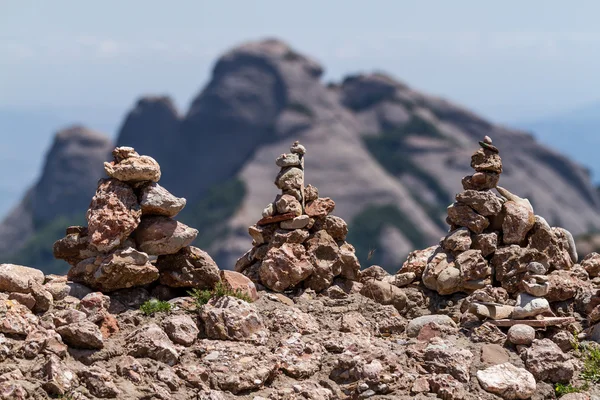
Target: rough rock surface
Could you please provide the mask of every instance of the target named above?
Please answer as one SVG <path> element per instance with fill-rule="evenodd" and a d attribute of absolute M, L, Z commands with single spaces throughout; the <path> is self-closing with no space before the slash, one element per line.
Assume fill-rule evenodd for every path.
<path fill-rule="evenodd" d="M 525 369 L 517 367 L 510 363 L 499 364 L 477 372 L 477 378 L 479 382 L 486 391 L 496 394 L 505 399 L 511 400 L 516 399 L 528 399 L 536 392 L 536 382 L 534 376 Z"/>
<path fill-rule="evenodd" d="M 139 249 L 140 250 L 150 255 L 156 255 L 175 254 L 183 248 L 191 244 L 198 234 L 198 230 L 190 227 L 178 221 L 162 216 L 150 216 L 142 219 L 140 224 L 135 233 L 135 239 Z"/>
<path fill-rule="evenodd" d="M 193 246 L 183 247 L 178 253 L 159 256 L 157 260 L 156 265 L 160 272 L 160 280 L 161 284 L 172 287 L 193 287 L 201 289 L 210 289 L 220 280 L 218 267 L 209 254 L 200 249 Z"/>

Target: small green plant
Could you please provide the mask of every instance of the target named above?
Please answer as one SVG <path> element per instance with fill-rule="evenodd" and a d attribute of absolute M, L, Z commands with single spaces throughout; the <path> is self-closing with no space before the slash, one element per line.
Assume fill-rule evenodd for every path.
<path fill-rule="evenodd" d="M 140 311 L 147 316 L 150 316 L 158 312 L 170 312 L 172 308 L 171 304 L 166 301 L 162 301 L 155 299 L 150 299 L 142 304 L 140 307 Z"/>
<path fill-rule="evenodd" d="M 583 366 L 580 377 L 590 383 L 600 383 L 600 347 L 596 346 L 586 346 L 581 351 L 582 355 L 581 357 L 583 361 Z"/>
<path fill-rule="evenodd" d="M 586 389 L 582 387 L 575 387 L 570 384 L 565 385 L 565 384 L 558 383 L 556 384 L 555 385 L 555 392 L 557 397 L 560 397 L 567 394 L 572 393 L 578 393 Z"/>
<path fill-rule="evenodd" d="M 189 295 L 194 298 L 197 308 L 199 308 L 208 302 L 210 299 L 215 298 L 227 296 L 235 297 L 247 302 L 252 302 L 249 296 L 244 293 L 240 290 L 233 290 L 224 285 L 222 282 L 218 282 L 212 290 L 206 290 L 194 289 L 188 292 Z"/>

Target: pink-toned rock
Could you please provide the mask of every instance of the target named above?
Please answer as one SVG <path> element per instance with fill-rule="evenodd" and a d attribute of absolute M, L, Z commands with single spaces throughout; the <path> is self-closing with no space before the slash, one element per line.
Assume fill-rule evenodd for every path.
<path fill-rule="evenodd" d="M 339 245 L 339 257 L 338 262 L 340 271 L 339 276 L 346 279 L 355 281 L 360 279 L 360 263 L 355 253 L 355 249 L 350 243 L 344 242 Z"/>
<path fill-rule="evenodd" d="M 134 151 L 122 151 L 123 148 L 117 148 L 113 151 L 114 161 L 104 163 L 105 172 L 112 178 L 125 182 L 136 182 L 147 181 L 158 182 L 161 176 L 160 165 L 151 157 L 137 154 L 132 148 L 127 148 Z"/>
<path fill-rule="evenodd" d="M 307 204 L 306 203 L 305 211 L 308 216 L 313 217 L 324 217 L 333 211 L 335 207 L 335 203 L 332 199 L 328 198 L 319 198 Z"/>
<path fill-rule="evenodd" d="M 363 296 L 367 297 L 383 305 L 393 305 L 398 311 L 402 311 L 406 307 L 407 301 L 407 297 L 401 289 L 389 283 L 375 280 L 371 280 L 363 282 L 363 286 L 360 292 Z"/>
<path fill-rule="evenodd" d="M 477 372 L 477 378 L 483 389 L 489 392 L 508 400 L 521 399 L 529 399 L 536 392 L 536 382 L 534 376 L 525 369 L 516 367 L 512 363 L 508 363 L 499 364 Z"/>
<path fill-rule="evenodd" d="M 460 203 L 455 203 L 448 207 L 448 217 L 451 222 L 456 225 L 466 227 L 473 232 L 478 234 L 483 232 L 490 224 L 489 220 L 485 217 L 478 214 L 468 206 Z"/>
<path fill-rule="evenodd" d="M 307 203 L 315 200 L 319 197 L 319 193 L 318 188 L 310 184 L 305 187 L 304 192 L 304 199 Z"/>
<path fill-rule="evenodd" d="M 36 301 L 32 294 L 26 293 L 12 292 L 9 296 L 9 300 L 14 300 L 25 306 L 31 310 L 34 308 Z"/>
<path fill-rule="evenodd" d="M 451 232 L 443 239 L 441 244 L 443 248 L 449 251 L 454 252 L 465 251 L 470 248 L 472 243 L 471 236 L 469 229 L 464 227 L 458 229 Z"/>
<path fill-rule="evenodd" d="M 348 233 L 348 227 L 345 221 L 341 218 L 336 216 L 329 215 L 324 218 L 318 218 L 312 228 L 314 231 L 325 230 L 335 241 L 344 241 Z"/>
<path fill-rule="evenodd" d="M 156 183 L 150 183 L 143 187 L 140 192 L 140 204 L 143 215 L 161 215 L 169 217 L 174 217 L 186 206 L 186 199 L 176 197 L 163 187 Z"/>
<path fill-rule="evenodd" d="M 496 195 L 493 192 L 489 191 L 466 190 L 456 196 L 456 201 L 469 206 L 479 214 L 485 216 L 497 215 L 502 209 L 502 203 L 501 198 Z"/>
<path fill-rule="evenodd" d="M 175 254 L 183 248 L 191 244 L 198 234 L 198 230 L 190 227 L 182 223 L 163 216 L 149 216 L 143 218 L 134 234 L 139 250 L 151 255 L 156 255 Z"/>
<path fill-rule="evenodd" d="M 107 292 L 127 288 L 146 285 L 158 279 L 159 275 L 158 269 L 150 263 L 148 255 L 132 248 L 118 249 L 107 255 L 89 258 L 79 263 L 69 271 L 68 276 L 71 281 L 82 283 L 91 288 Z"/>
<path fill-rule="evenodd" d="M 285 194 L 278 197 L 274 204 L 275 204 L 278 213 L 282 214 L 291 213 L 295 214 L 295 216 L 300 216 L 302 213 L 302 206 L 300 202 L 290 195 Z"/>
<path fill-rule="evenodd" d="M 600 276 L 600 254 L 596 253 L 597 252 L 593 252 L 589 254 L 582 260 L 581 265 L 589 274 L 590 278 L 594 278 Z"/>
<path fill-rule="evenodd" d="M 513 201 L 506 201 L 503 207 L 504 218 L 502 226 L 503 232 L 503 242 L 506 244 L 519 244 L 525 241 L 528 232 L 534 227 L 535 221 L 535 216 L 532 210 L 525 205 L 517 203 Z"/>
<path fill-rule="evenodd" d="M 539 339 L 533 341 L 532 345 L 527 351 L 524 359 L 526 368 L 530 371 L 537 380 L 547 381 L 555 383 L 558 382 L 563 383 L 568 382 L 572 379 L 575 369 L 575 363 L 571 356 L 565 353 L 553 342 L 549 339 Z"/>
<path fill-rule="evenodd" d="M 200 316 L 206 336 L 211 339 L 242 341 L 248 341 L 256 343 L 264 343 L 268 337 L 269 332 L 265 327 L 261 317 L 254 305 L 240 299 L 233 297 L 226 296 L 211 299 L 208 303 L 203 306 L 200 311 Z"/>
<path fill-rule="evenodd" d="M 564 301 L 574 298 L 578 290 L 584 286 L 583 282 L 571 271 L 561 270 L 555 270 L 546 277 L 548 281 L 548 292 L 545 296 L 549 302 Z"/>
<path fill-rule="evenodd" d="M 173 342 L 185 346 L 191 346 L 197 338 L 199 331 L 194 320 L 189 315 L 183 314 L 185 315 L 172 315 L 166 318 L 163 322 L 163 326 L 166 333 Z"/>
<path fill-rule="evenodd" d="M 203 289 L 212 289 L 220 279 L 219 274 L 219 268 L 209 254 L 202 250 L 193 246 L 185 247 L 175 254 L 166 255 L 158 257 L 156 264 L 160 272 L 160 280 L 161 284 L 171 287 L 187 287 Z"/>
<path fill-rule="evenodd" d="M 95 195 L 92 200 L 86 216 L 87 217 L 90 245 L 99 252 L 107 252 L 117 247 L 136 229 L 140 222 L 141 213 L 142 213 L 135 194 L 132 188 L 126 184 L 115 179 L 105 179 L 100 181 L 98 188 Z"/>
<path fill-rule="evenodd" d="M 320 230 L 313 234 L 306 242 L 306 250 L 309 257 L 314 268 L 312 273 L 306 282 L 306 287 L 310 288 L 318 292 L 322 291 L 331 285 L 334 277 L 340 274 L 341 270 L 339 261 L 339 249 L 333 238 L 324 230 Z"/>
<path fill-rule="evenodd" d="M 439 246 L 432 246 L 423 250 L 417 250 L 412 252 L 408 255 L 407 259 L 402 266 L 399 272 L 402 273 L 409 272 L 413 272 L 416 274 L 417 278 L 421 278 L 424 270 L 429 260 L 434 254 L 436 250 Z"/>
<path fill-rule="evenodd" d="M 494 253 L 496 250 L 498 242 L 498 234 L 494 232 L 490 233 L 485 233 L 474 235 L 472 237 L 472 244 L 471 248 L 477 250 L 481 250 L 482 256 L 486 257 Z"/>
<path fill-rule="evenodd" d="M 483 258 L 480 250 L 467 250 L 458 255 L 455 260 L 455 263 L 461 272 L 461 277 L 464 281 L 484 279 L 490 277 L 492 273 L 492 269 L 485 258 Z"/>
<path fill-rule="evenodd" d="M 41 271 L 33 268 L 12 264 L 0 264 L 0 291 L 7 292 L 29 293 L 31 292 L 30 288 L 33 283 L 43 284 L 44 280 L 44 273 Z"/>
<path fill-rule="evenodd" d="M 69 232 L 65 237 L 55 242 L 53 246 L 53 254 L 55 258 L 64 260 L 73 266 L 87 258 L 93 257 L 99 255 L 100 253 L 90 246 L 88 231 L 87 227 L 81 229 L 81 230 Z"/>
<path fill-rule="evenodd" d="M 286 243 L 278 248 L 272 248 L 268 251 L 259 268 L 259 274 L 261 283 L 272 290 L 279 292 L 296 285 L 308 277 L 312 273 L 314 268 L 303 246 L 299 244 L 290 244 Z"/>
<path fill-rule="evenodd" d="M 256 288 L 255 284 L 248 278 L 242 274 L 234 271 L 222 270 L 220 273 L 221 280 L 224 285 L 230 289 L 234 291 L 238 291 L 242 293 L 253 301 L 257 301 L 259 297 Z"/>
<path fill-rule="evenodd" d="M 471 161 L 471 167 L 478 172 L 490 172 L 500 174 L 502 173 L 502 161 L 498 153 L 485 149 L 478 149 L 473 155 Z"/>

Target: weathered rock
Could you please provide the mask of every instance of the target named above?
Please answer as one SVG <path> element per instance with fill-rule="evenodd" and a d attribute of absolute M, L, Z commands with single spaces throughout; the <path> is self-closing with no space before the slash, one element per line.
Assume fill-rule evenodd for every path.
<path fill-rule="evenodd" d="M 498 184 L 500 175 L 498 173 L 490 172 L 477 172 L 471 176 L 467 176 L 462 179 L 463 189 L 468 190 L 487 190 L 495 188 Z"/>
<path fill-rule="evenodd" d="M 42 271 L 33 268 L 12 264 L 0 264 L 0 290 L 5 292 L 30 293 L 32 284 L 36 283 L 40 285 L 44 283 L 44 275 Z"/>
<path fill-rule="evenodd" d="M 45 289 L 45 287 L 40 284 L 36 282 L 32 281 L 30 284 L 30 292 L 35 300 L 35 304 L 32 310 L 37 313 L 41 313 L 45 312 L 51 308 L 53 304 L 53 297 L 51 293 Z"/>
<path fill-rule="evenodd" d="M 34 315 L 31 312 L 27 307 L 17 302 L 10 300 L 0 300 L 0 310 L 5 311 L 0 319 L 0 333 L 22 336 L 26 336 L 36 328 L 39 322 L 38 318 Z"/>
<path fill-rule="evenodd" d="M 92 395 L 101 398 L 117 398 L 122 392 L 118 389 L 113 381 L 112 376 L 109 372 L 97 366 L 92 366 L 88 368 L 78 371 L 78 375 Z"/>
<path fill-rule="evenodd" d="M 307 227 L 310 221 L 310 217 L 306 215 L 301 215 L 299 216 L 294 218 L 290 220 L 282 221 L 279 226 L 283 229 L 291 230 L 298 229 L 302 229 Z"/>
<path fill-rule="evenodd" d="M 104 347 L 104 341 L 99 327 L 93 323 L 88 321 L 79 322 L 58 327 L 56 330 L 66 344 L 72 347 L 86 349 L 100 349 Z"/>
<path fill-rule="evenodd" d="M 246 296 L 252 301 L 256 301 L 259 297 L 256 288 L 255 284 L 248 278 L 240 273 L 232 271 L 226 270 L 221 270 L 220 275 L 221 281 L 223 285 L 231 290 L 242 293 Z"/>
<path fill-rule="evenodd" d="M 442 241 L 441 246 L 446 250 L 452 252 L 460 252 L 468 250 L 471 246 L 472 243 L 471 236 L 469 229 L 465 227 L 453 231 L 448 234 Z"/>
<path fill-rule="evenodd" d="M 189 315 L 171 315 L 164 320 L 163 323 L 164 330 L 169 337 L 174 343 L 186 346 L 191 346 L 197 338 L 199 331 L 194 320 Z"/>
<path fill-rule="evenodd" d="M 336 241 L 345 241 L 348 233 L 348 227 L 345 221 L 341 218 L 336 216 L 329 215 L 324 218 L 319 218 L 315 223 L 312 229 L 315 231 L 324 230 Z"/>
<path fill-rule="evenodd" d="M 88 229 L 84 228 L 81 232 L 75 232 L 69 233 L 63 238 L 55 242 L 53 246 L 53 254 L 55 258 L 63 260 L 74 266 L 81 261 L 85 259 L 101 254 L 90 245 L 89 240 Z"/>
<path fill-rule="evenodd" d="M 487 261 L 483 257 L 480 250 L 467 250 L 458 255 L 455 260 L 455 264 L 460 271 L 461 277 L 464 281 L 485 279 L 491 276 L 492 270 Z"/>
<path fill-rule="evenodd" d="M 452 343 L 439 338 L 433 338 L 425 349 L 423 354 L 424 366 L 429 372 L 445 374 L 449 374 L 459 381 L 465 383 L 469 381 L 470 375 L 469 370 L 474 357 L 472 353 L 468 350 L 459 348 Z"/>
<path fill-rule="evenodd" d="M 456 201 L 469 206 L 479 214 L 483 216 L 490 216 L 499 214 L 502 209 L 502 200 L 492 192 L 488 190 L 489 191 L 466 190 L 456 196 Z"/>
<path fill-rule="evenodd" d="M 466 227 L 473 232 L 477 234 L 482 233 L 490 224 L 489 220 L 485 217 L 478 214 L 468 206 L 460 203 L 455 203 L 448 207 L 448 219 L 454 224 L 459 226 Z"/>
<path fill-rule="evenodd" d="M 502 172 L 502 162 L 500 156 L 496 153 L 490 150 L 486 149 L 478 149 L 473 155 L 471 161 L 471 167 L 478 172 L 491 172 L 499 174 L 503 173 Z"/>
<path fill-rule="evenodd" d="M 139 182 L 146 181 L 159 182 L 161 175 L 160 166 L 152 157 L 144 155 L 140 156 L 136 153 L 132 153 L 123 158 L 121 157 L 115 157 L 114 161 L 104 163 L 105 172 L 112 178 L 114 178 L 124 182 Z M 112 152 L 114 154 L 119 148 Z"/>
<path fill-rule="evenodd" d="M 547 295 L 549 291 L 550 286 L 547 277 L 543 275 L 532 275 L 525 278 L 522 282 L 522 286 L 524 291 L 529 294 L 533 296 L 539 297 L 543 297 Z"/>
<path fill-rule="evenodd" d="M 268 337 L 268 330 L 266 330 L 262 319 L 253 305 L 235 297 L 224 296 L 226 297 L 213 298 L 200 309 L 200 316 L 206 336 L 211 339 L 242 341 L 248 341 L 256 343 L 264 343 Z"/>
<path fill-rule="evenodd" d="M 303 186 L 304 176 L 304 172 L 300 168 L 294 167 L 291 167 L 282 169 L 275 179 L 275 184 L 278 188 L 282 190 L 286 190 L 301 189 Z"/>
<path fill-rule="evenodd" d="M 509 361 L 509 355 L 507 351 L 503 347 L 498 344 L 486 344 L 481 347 L 481 362 L 488 365 L 495 365 L 502 364 Z"/>
<path fill-rule="evenodd" d="M 285 154 L 281 154 L 276 160 L 276 165 L 279 167 L 283 168 L 296 166 L 300 166 L 301 164 L 300 156 L 298 154 L 292 153 L 289 153 Z"/>
<path fill-rule="evenodd" d="M 160 273 L 160 280 L 161 284 L 171 287 L 189 287 L 203 289 L 212 289 L 216 283 L 220 281 L 219 268 L 209 254 L 200 249 L 193 246 L 188 246 L 173 254 L 159 256 L 157 260 L 156 265 Z"/>
<path fill-rule="evenodd" d="M 416 274 L 417 278 L 421 278 L 424 270 L 428 263 L 430 258 L 434 255 L 439 246 L 432 246 L 423 250 L 417 250 L 412 252 L 408 255 L 407 259 L 402 266 L 399 272 L 403 273 L 408 272 L 413 272 Z"/>
<path fill-rule="evenodd" d="M 392 305 L 399 311 L 403 311 L 407 303 L 407 298 L 403 291 L 397 287 L 386 282 L 370 280 L 362 283 L 364 284 L 360 292 L 363 296 L 367 297 L 383 305 Z"/>
<path fill-rule="evenodd" d="M 306 251 L 314 267 L 313 272 L 307 280 L 306 286 L 318 292 L 325 289 L 331 285 L 334 276 L 339 275 L 340 271 L 340 267 L 338 262 L 339 256 L 339 248 L 333 239 L 326 231 L 322 230 L 313 234 L 306 242 Z"/>
<path fill-rule="evenodd" d="M 305 187 L 304 192 L 304 199 L 306 203 L 316 200 L 319 196 L 319 192 L 317 188 L 309 184 Z"/>
<path fill-rule="evenodd" d="M 496 280 L 501 283 L 501 286 L 511 294 L 518 292 L 521 287 L 521 283 L 527 273 L 527 266 L 532 262 L 546 262 L 547 258 L 544 254 L 537 250 L 529 248 L 523 248 L 517 245 L 512 245 L 498 248 L 491 259 L 490 263 L 494 269 Z"/>
<path fill-rule="evenodd" d="M 596 253 L 597 252 L 593 252 L 589 254 L 582 260 L 581 265 L 589 274 L 590 278 L 594 278 L 600 275 L 600 254 Z"/>
<path fill-rule="evenodd" d="M 34 298 L 32 294 L 27 293 L 11 292 L 9 295 L 9 299 L 17 301 L 28 308 L 28 309 L 33 310 L 34 307 L 36 303 L 36 299 Z"/>
<path fill-rule="evenodd" d="M 402 287 L 406 286 L 410 284 L 414 281 L 416 280 L 416 274 L 413 272 L 406 272 L 404 273 L 399 273 L 393 276 L 393 279 L 392 284 L 398 287 Z"/>
<path fill-rule="evenodd" d="M 535 338 L 535 329 L 527 325 L 517 324 L 509 328 L 507 337 L 510 342 L 515 345 L 530 345 Z"/>
<path fill-rule="evenodd" d="M 139 250 L 151 255 L 158 255 L 175 254 L 183 248 L 190 245 L 198 234 L 198 230 L 189 227 L 182 223 L 163 216 L 149 216 L 143 218 L 134 235 Z"/>
<path fill-rule="evenodd" d="M 282 214 L 291 213 L 295 214 L 295 216 L 300 216 L 302 213 L 302 205 L 297 199 L 290 195 L 285 194 L 278 197 L 274 204 L 275 204 L 278 213 Z"/>
<path fill-rule="evenodd" d="M 427 378 L 431 392 L 437 394 L 438 398 L 452 400 L 460 400 L 465 399 L 466 394 L 465 387 L 457 380 L 448 374 L 433 374 Z"/>
<path fill-rule="evenodd" d="M 299 244 L 303 243 L 310 237 L 310 233 L 305 229 L 285 230 L 279 229 L 275 231 L 268 247 L 279 247 L 285 243 L 292 244 Z M 258 247 L 256 252 L 258 254 Z"/>
<path fill-rule="evenodd" d="M 119 246 L 137 227 L 140 222 L 140 218 L 142 213 L 136 196 L 132 188 L 126 184 L 115 179 L 103 179 L 99 183 L 96 193 L 92 200 L 86 215 L 88 225 L 89 239 L 90 245 L 99 252 L 107 252 Z"/>
<path fill-rule="evenodd" d="M 339 259 L 338 266 L 340 270 L 339 276 L 348 280 L 355 281 L 360 278 L 360 263 L 355 253 L 355 248 L 349 243 L 345 242 L 341 243 L 340 245 L 338 242 L 339 248 Z"/>
<path fill-rule="evenodd" d="M 248 228 L 249 235 L 253 238 L 253 245 L 259 245 L 270 242 L 273 234 L 277 228 L 276 225 L 267 225 L 263 226 L 253 225 Z"/>
<path fill-rule="evenodd" d="M 482 304 L 474 302 L 469 306 L 469 312 L 474 314 L 481 318 L 488 318 L 496 320 L 509 318 L 513 315 L 514 307 L 509 305 L 500 305 Z"/>
<path fill-rule="evenodd" d="M 320 370 L 326 350 L 320 343 L 307 339 L 303 339 L 301 333 L 296 333 L 283 339 L 274 354 L 279 359 L 282 371 L 287 375 L 296 379 L 308 379 Z"/>
<path fill-rule="evenodd" d="M 532 210 L 526 206 L 512 201 L 506 201 L 503 206 L 503 210 L 504 218 L 502 226 L 503 232 L 503 242 L 506 244 L 519 244 L 525 241 L 528 232 L 534 227 L 535 221 L 535 216 Z"/>
<path fill-rule="evenodd" d="M 560 270 L 556 270 L 547 275 L 548 287 L 548 291 L 545 296 L 548 301 L 553 302 L 568 300 L 574 298 L 580 288 L 586 285 L 577 277 L 573 271 Z"/>
<path fill-rule="evenodd" d="M 142 187 L 140 194 L 139 201 L 143 215 L 160 215 L 170 217 L 176 216 L 186 205 L 186 198 L 179 198 L 173 195 L 163 187 L 156 183 L 151 183 Z"/>
<path fill-rule="evenodd" d="M 267 253 L 260 266 L 259 271 L 260 279 L 263 285 L 264 285 L 272 290 L 280 292 L 288 288 L 296 285 L 308 277 L 312 272 L 314 268 L 303 246 L 299 244 L 290 244 L 286 243 L 278 248 L 271 248 Z"/>
<path fill-rule="evenodd" d="M 448 315 L 429 315 L 418 317 L 410 321 L 406 329 L 406 333 L 408 337 L 417 337 L 423 326 L 432 322 L 442 326 L 447 326 L 452 328 L 456 328 L 456 324 Z"/>
<path fill-rule="evenodd" d="M 478 234 L 472 236 L 472 244 L 471 248 L 477 250 L 481 250 L 482 256 L 486 257 L 494 253 L 496 250 L 498 242 L 498 234 L 494 232 L 490 233 L 486 233 Z"/>
<path fill-rule="evenodd" d="M 131 248 L 119 249 L 114 251 L 108 255 L 89 258 L 82 261 L 69 271 L 68 276 L 71 281 L 82 283 L 91 288 L 107 292 L 116 291 L 114 290 L 146 285 L 158 279 L 159 275 L 158 269 L 153 265 L 150 262 L 147 254 L 138 251 L 130 247 Z"/>
<path fill-rule="evenodd" d="M 126 343 L 129 355 L 136 357 L 146 357 L 163 362 L 169 365 L 173 365 L 177 363 L 180 355 L 167 335 L 158 325 L 152 323 L 135 330 L 126 337 Z"/>
<path fill-rule="evenodd" d="M 473 329 L 472 334 L 471 332 L 470 340 L 475 343 L 485 343 L 498 344 L 503 345 L 507 339 L 507 335 L 502 332 L 498 327 L 489 322 L 484 322 L 483 324 Z"/>
<path fill-rule="evenodd" d="M 545 298 L 537 297 L 532 296 L 526 293 L 520 293 L 517 298 L 517 304 L 514 309 L 512 316 L 515 319 L 524 319 L 528 317 L 533 317 L 537 315 L 543 314 L 550 311 L 550 307 L 549 302 Z"/>
<path fill-rule="evenodd" d="M 477 371 L 477 378 L 483 389 L 487 391 L 509 400 L 516 399 L 528 399 L 536 392 L 536 382 L 534 376 L 525 369 L 516 367 L 512 363 L 507 363 L 496 365 L 483 370 Z"/>
<path fill-rule="evenodd" d="M 382 280 L 391 275 L 379 265 L 373 265 L 361 271 L 361 282 L 365 282 L 369 280 Z"/>
<path fill-rule="evenodd" d="M 321 217 L 325 217 L 334 210 L 335 206 L 335 202 L 329 198 L 319 198 L 306 204 L 305 211 L 308 216 L 316 218 Z"/>
<path fill-rule="evenodd" d="M 533 341 L 532 346 L 526 351 L 525 358 L 525 366 L 533 375 L 537 380 L 562 383 L 569 382 L 573 376 L 575 368 L 574 363 L 570 356 L 566 354 L 554 343 L 549 339 L 539 339 Z"/>
<path fill-rule="evenodd" d="M 77 381 L 75 373 L 68 368 L 64 364 L 57 356 L 51 355 L 45 363 L 41 366 L 39 370 L 33 372 L 38 379 L 44 380 L 43 388 L 48 394 L 56 396 L 62 396 L 73 389 L 76 385 Z"/>

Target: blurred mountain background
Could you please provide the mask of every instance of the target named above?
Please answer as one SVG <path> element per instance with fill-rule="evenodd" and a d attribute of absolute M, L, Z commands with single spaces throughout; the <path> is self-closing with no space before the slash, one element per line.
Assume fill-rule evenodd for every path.
<path fill-rule="evenodd" d="M 260 217 L 261 209 L 276 196 L 274 158 L 299 139 L 308 147 L 307 180 L 336 201 L 336 213 L 349 221 L 352 241 L 363 263 L 378 264 L 395 272 L 409 251 L 435 243 L 446 229 L 443 212 L 460 188 L 460 178 L 470 173 L 470 155 L 483 135 L 490 135 L 500 149 L 506 166 L 500 184 L 531 200 L 538 214 L 588 240 L 588 249 L 594 247 L 594 234 L 600 227 L 600 201 L 596 187 L 600 174 L 600 163 L 595 156 L 600 125 L 597 77 L 600 37 L 593 15 L 600 7 L 592 1 L 577 10 L 557 1 L 518 3 L 519 14 L 508 4 L 484 4 L 474 1 L 438 4 L 434 14 L 429 7 L 401 1 L 381 1 L 369 8 L 357 1 L 297 4 L 188 1 L 173 9 L 158 2 L 133 0 L 119 5 L 116 15 L 107 4 L 41 4 L 8 1 L 0 4 L 0 58 L 7 73 L 0 75 L 0 167 L 4 172 L 0 185 L 0 261 L 14 261 L 62 274 L 68 265 L 52 260 L 51 243 L 63 235 L 66 225 L 85 223 L 84 214 L 110 151 L 116 145 L 128 145 L 159 160 L 163 169 L 162 186 L 189 200 L 180 220 L 201 230 L 196 244 L 208 250 L 225 269 L 250 246 L 246 228 Z"/>

